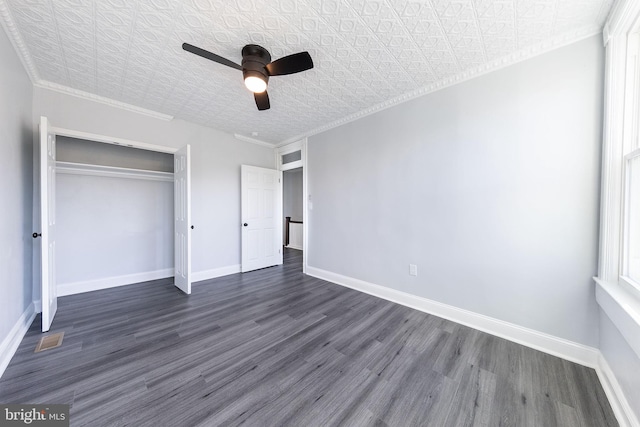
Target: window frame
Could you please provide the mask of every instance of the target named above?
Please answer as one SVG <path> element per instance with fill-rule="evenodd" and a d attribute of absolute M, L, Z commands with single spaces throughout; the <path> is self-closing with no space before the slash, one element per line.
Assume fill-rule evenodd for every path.
<path fill-rule="evenodd" d="M 629 274 L 630 229 L 631 213 L 630 214 L 631 204 L 631 179 L 632 173 L 630 165 L 632 161 L 640 158 L 640 148 L 637 148 L 624 156 L 624 178 L 622 202 L 623 204 L 623 220 L 621 230 L 621 239 L 622 243 L 621 254 L 621 262 L 619 280 L 628 288 L 634 289 L 640 295 L 640 283 L 632 278 Z"/>
<path fill-rule="evenodd" d="M 618 274 L 617 283 L 640 300 L 640 284 L 629 276 L 630 223 L 631 219 L 630 211 L 631 199 L 631 173 L 630 162 L 640 156 L 640 149 L 638 137 L 638 131 L 640 124 L 640 15 L 631 24 L 625 33 L 618 36 L 619 40 L 624 41 L 624 55 L 620 55 L 618 63 L 610 64 L 623 70 L 624 74 L 622 99 L 620 101 L 622 108 L 621 120 L 618 124 L 622 126 L 621 139 L 616 143 L 621 146 L 622 166 L 621 199 L 620 204 L 622 219 L 619 227 L 620 241 L 620 246 Z M 624 63 L 620 60 L 624 59 Z"/>
<path fill-rule="evenodd" d="M 627 162 L 630 157 L 634 157 L 638 148 L 638 130 L 640 126 L 640 54 L 640 31 L 640 3 L 636 0 L 618 0 L 611 11 L 603 30 L 603 37 L 605 48 L 605 84 L 602 162 L 601 213 L 598 276 L 594 277 L 596 298 L 601 309 L 613 323 L 636 354 L 640 357 L 640 287 L 626 276 L 625 251 L 628 246 L 627 236 L 628 204 Z"/>

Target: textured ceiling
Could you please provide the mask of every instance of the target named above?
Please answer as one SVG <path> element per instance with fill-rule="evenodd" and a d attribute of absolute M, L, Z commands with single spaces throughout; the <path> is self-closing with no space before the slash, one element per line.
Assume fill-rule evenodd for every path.
<path fill-rule="evenodd" d="M 598 32 L 611 6 L 613 0 L 355 0 L 345 1 L 323 0 L 0 0 L 3 22 L 35 83 L 86 96 L 97 96 L 271 143 L 294 140 L 421 94 Z M 216 64 L 181 50 L 182 41 L 191 43 L 239 63 L 241 48 L 249 42 L 267 47 L 274 59 L 300 51 L 309 50 L 316 67 L 308 72 L 269 79 L 270 110 L 258 112 L 251 93 L 244 88 L 241 72 Z"/>

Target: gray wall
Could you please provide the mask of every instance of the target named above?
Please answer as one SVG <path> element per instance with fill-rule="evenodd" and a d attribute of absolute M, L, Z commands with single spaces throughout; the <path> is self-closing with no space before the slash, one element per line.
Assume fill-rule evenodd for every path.
<path fill-rule="evenodd" d="M 290 216 L 292 220 L 301 221 L 303 220 L 303 193 L 302 168 L 283 172 L 283 213 L 285 217 Z"/>
<path fill-rule="evenodd" d="M 201 273 L 224 267 L 235 266 L 240 263 L 240 164 L 274 168 L 275 159 L 273 149 L 236 140 L 233 136 L 223 132 L 175 119 L 166 121 L 41 88 L 35 88 L 33 126 L 37 129 L 36 123 L 41 115 L 48 116 L 53 126 L 177 148 L 191 143 L 192 163 L 192 222 L 195 227 L 192 236 L 192 272 Z M 39 283 L 35 283 L 36 300 L 39 298 Z M 108 262 L 118 260 L 104 260 Z"/>
<path fill-rule="evenodd" d="M 174 263 L 174 198 L 172 182 L 96 176 L 58 174 L 56 182 L 57 189 L 56 197 L 57 230 L 56 279 L 58 286 L 79 282 L 173 269 Z"/>
<path fill-rule="evenodd" d="M 58 285 L 143 273 L 156 272 L 173 268 L 174 262 L 173 236 L 174 206 L 173 183 L 143 179 L 67 174 L 58 173 L 56 182 L 57 248 L 56 280 Z M 56 159 L 60 161 L 166 172 L 173 172 L 174 155 L 66 137 L 57 137 Z"/>
<path fill-rule="evenodd" d="M 283 173 L 283 225 L 282 229 L 283 235 L 283 244 L 286 240 L 286 221 L 285 219 L 288 215 L 292 220 L 299 221 L 303 221 L 303 201 L 302 203 L 303 193 L 302 168 L 285 171 Z"/>
<path fill-rule="evenodd" d="M 599 182 L 604 58 L 601 37 L 596 36 L 495 72 L 467 81 L 309 138 L 308 176 L 313 208 L 310 212 L 308 265 L 413 294 L 591 346 L 598 345 L 598 315 L 592 278 L 596 271 L 598 234 Z M 409 276 L 409 263 L 418 265 L 418 277 Z"/>
<path fill-rule="evenodd" d="M 32 221 L 32 140 L 32 84 L 4 31 L 0 28 L 0 116 L 2 120 L 0 127 L 0 142 L 2 149 L 0 160 L 0 198 L 2 205 L 0 212 L 0 343 L 2 343 L 32 301 Z"/>

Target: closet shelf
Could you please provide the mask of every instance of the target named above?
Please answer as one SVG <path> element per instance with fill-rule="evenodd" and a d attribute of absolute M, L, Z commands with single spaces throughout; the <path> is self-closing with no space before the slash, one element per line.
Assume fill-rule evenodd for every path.
<path fill-rule="evenodd" d="M 99 165 L 68 162 L 56 161 L 56 174 L 62 174 L 109 177 L 117 178 L 138 179 L 173 182 L 174 178 L 174 174 L 170 172 L 164 172 L 138 169 Z"/>

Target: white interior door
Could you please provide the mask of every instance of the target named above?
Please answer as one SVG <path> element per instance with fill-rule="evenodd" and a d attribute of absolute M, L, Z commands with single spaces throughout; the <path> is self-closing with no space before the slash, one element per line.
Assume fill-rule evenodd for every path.
<path fill-rule="evenodd" d="M 190 146 L 186 145 L 174 154 L 174 188 L 175 222 L 174 226 L 175 236 L 174 245 L 175 261 L 174 285 L 187 294 L 191 294 L 191 205 L 190 201 L 191 197 L 190 156 Z"/>
<path fill-rule="evenodd" d="M 282 200 L 280 180 L 282 176 L 282 172 L 275 170 L 243 165 L 241 169 L 241 186 L 242 200 L 241 204 L 242 228 L 242 264 L 241 271 L 245 272 L 275 265 L 282 264 Z"/>
<path fill-rule="evenodd" d="M 55 232 L 56 228 L 55 210 L 55 150 L 55 135 L 51 132 L 47 117 L 40 117 L 40 205 L 41 263 L 41 290 L 42 312 L 42 332 L 48 332 L 57 310 L 57 294 L 55 268 L 56 240 Z"/>

